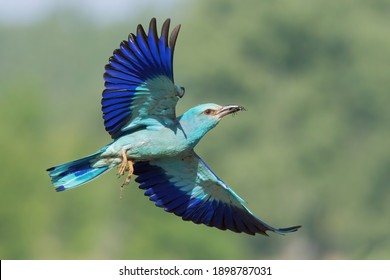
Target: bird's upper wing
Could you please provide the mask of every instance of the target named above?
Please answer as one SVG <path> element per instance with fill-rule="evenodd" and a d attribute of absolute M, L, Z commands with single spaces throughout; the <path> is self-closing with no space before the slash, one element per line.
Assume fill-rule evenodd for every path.
<path fill-rule="evenodd" d="M 244 201 L 231 189 L 213 173 L 201 158 L 192 151 L 182 156 L 161 158 L 161 159 L 144 162 L 139 162 L 135 163 L 135 173 L 139 177 L 135 180 L 140 184 L 140 188 L 146 190 L 144 195 L 149 196 L 150 200 L 155 202 L 156 206 L 162 207 L 166 211 L 171 212 L 182 217 L 183 220 L 190 220 L 198 224 L 202 223 L 208 226 L 218 228 L 222 230 L 228 229 L 237 232 L 244 232 L 253 235 L 257 233 L 265 235 L 267 230 L 273 231 L 281 234 L 296 231 L 300 226 L 285 228 L 274 228 L 266 224 L 254 216 L 244 205 Z"/>
<path fill-rule="evenodd" d="M 142 122 L 147 119 L 162 120 L 165 118 L 175 119 L 175 106 L 179 97 L 183 96 L 185 90 L 174 85 L 173 72 L 173 57 L 174 49 L 180 26 L 176 26 L 168 39 L 170 20 L 167 18 L 162 27 L 161 36 L 158 37 L 155 17 L 150 22 L 149 30 L 147 35 L 141 25 L 138 25 L 136 35 L 130 34 L 127 41 L 122 42 L 119 49 L 115 50 L 107 65 L 105 67 L 105 89 L 103 92 L 102 105 L 103 117 L 106 130 L 115 139 L 122 135 L 125 131 L 143 124 Z"/>

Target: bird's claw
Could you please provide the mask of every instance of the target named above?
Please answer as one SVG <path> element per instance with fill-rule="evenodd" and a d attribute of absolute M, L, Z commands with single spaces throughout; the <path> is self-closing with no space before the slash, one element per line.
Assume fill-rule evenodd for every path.
<path fill-rule="evenodd" d="M 121 161 L 123 162 L 118 166 L 118 173 L 117 171 L 118 178 L 124 175 L 126 171 L 129 171 L 128 161 L 123 161 L 125 162 Z"/>
<path fill-rule="evenodd" d="M 125 150 L 122 150 L 122 156 L 123 158 L 121 163 L 118 167 L 118 177 L 124 176 L 125 172 L 129 172 L 128 173 L 125 179 L 125 180 L 120 187 L 121 191 L 121 196 L 120 196 L 122 199 L 122 192 L 124 188 L 130 181 L 134 170 L 133 166 L 133 162 L 127 158 Z"/>

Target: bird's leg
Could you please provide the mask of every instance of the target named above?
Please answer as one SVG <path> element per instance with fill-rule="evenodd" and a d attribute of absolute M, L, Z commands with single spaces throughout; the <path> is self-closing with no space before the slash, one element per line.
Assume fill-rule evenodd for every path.
<path fill-rule="evenodd" d="M 121 163 L 118 168 L 118 175 L 120 176 L 124 175 L 125 172 L 128 171 L 127 177 L 121 186 L 121 190 L 123 190 L 124 186 L 128 184 L 129 183 L 134 170 L 133 166 L 133 162 L 127 158 L 126 152 L 123 148 L 122 151 L 122 156 L 123 158 Z"/>
<path fill-rule="evenodd" d="M 128 165 L 128 161 L 127 157 L 126 152 L 123 148 L 122 151 L 122 161 L 120 165 L 118 167 L 118 173 L 117 173 L 120 178 L 125 172 L 128 168 L 127 163 Z"/>
<path fill-rule="evenodd" d="M 121 188 L 122 188 L 129 183 L 134 170 L 132 161 L 130 160 L 128 160 L 128 167 L 126 169 L 128 172 L 127 176 L 124 182 L 121 186 Z"/>

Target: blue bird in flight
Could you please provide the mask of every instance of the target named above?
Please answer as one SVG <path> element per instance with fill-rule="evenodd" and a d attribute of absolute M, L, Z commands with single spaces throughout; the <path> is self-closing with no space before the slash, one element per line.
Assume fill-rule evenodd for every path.
<path fill-rule="evenodd" d="M 101 102 L 105 128 L 114 140 L 95 153 L 86 157 L 47 169 L 52 183 L 58 192 L 74 188 L 93 180 L 111 169 L 118 166 L 118 176 L 126 175 L 122 188 L 129 183 L 132 175 L 137 175 L 136 181 L 155 205 L 180 217 L 184 220 L 225 230 L 254 235 L 257 233 L 267 235 L 266 230 L 282 234 L 296 231 L 300 226 L 284 228 L 275 228 L 261 221 L 245 206 L 246 202 L 242 199 L 213 172 L 199 156 L 194 152 L 194 148 L 203 136 L 220 122 L 223 117 L 244 110 L 243 106 L 231 105 L 204 104 L 193 107 L 177 118 L 175 112 L 176 103 L 184 96 L 184 88 L 175 84 L 173 74 L 173 56 L 180 25 L 176 26 L 169 35 L 170 18 L 163 23 L 160 38 L 158 35 L 155 17 L 150 22 L 147 35 L 141 24 L 137 26 L 136 34 L 131 34 L 114 52 L 105 68 L 104 78 L 105 84 Z"/>

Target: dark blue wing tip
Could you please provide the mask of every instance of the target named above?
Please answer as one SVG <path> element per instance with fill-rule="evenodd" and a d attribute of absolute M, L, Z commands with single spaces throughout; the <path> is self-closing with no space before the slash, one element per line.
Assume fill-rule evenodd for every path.
<path fill-rule="evenodd" d="M 274 229 L 274 232 L 284 235 L 284 234 L 289 233 L 295 232 L 300 228 L 303 226 L 299 225 L 297 226 L 290 227 L 284 228 Z"/>
<path fill-rule="evenodd" d="M 66 190 L 67 189 L 63 186 L 60 186 L 55 189 L 57 192 L 58 192 Z"/>

